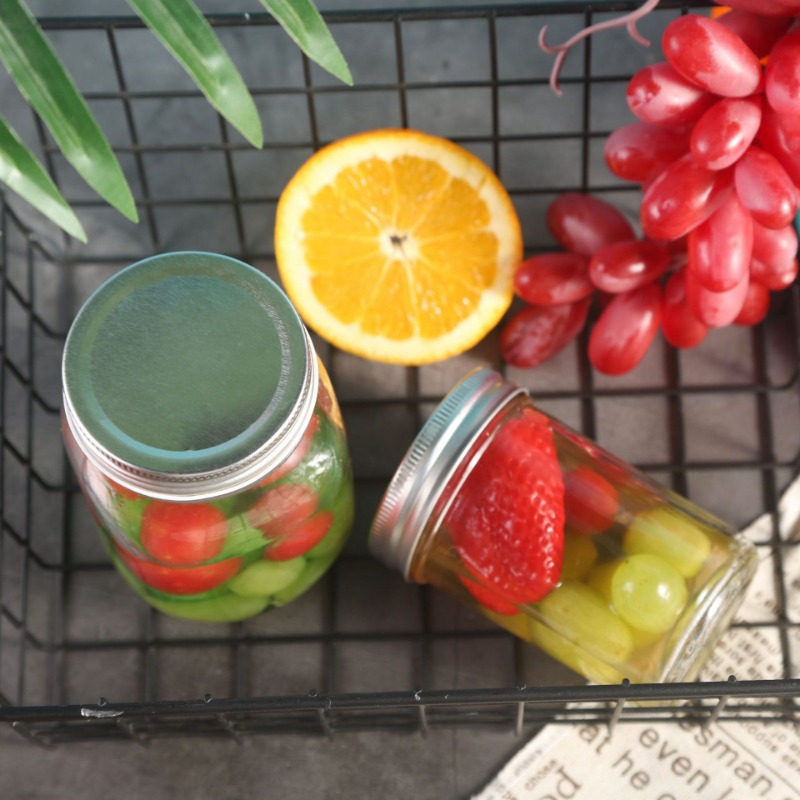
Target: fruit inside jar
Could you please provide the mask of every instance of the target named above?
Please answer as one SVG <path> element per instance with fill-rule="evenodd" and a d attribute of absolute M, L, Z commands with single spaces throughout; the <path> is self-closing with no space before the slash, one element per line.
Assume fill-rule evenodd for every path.
<path fill-rule="evenodd" d="M 173 616 L 204 622 L 235 622 L 292 601 L 320 579 L 334 561 L 349 535 L 353 516 L 353 492 L 342 418 L 322 367 L 316 407 L 300 443 L 279 466 L 237 494 L 199 502 L 176 502 L 150 498 L 124 487 L 84 461 L 80 475 L 109 555 L 126 582 L 144 599 L 159 610 Z"/>
<path fill-rule="evenodd" d="M 415 551 L 409 571 L 411 579 L 444 588 L 507 630 L 535 645 L 591 681 L 606 683 L 687 680 L 695 677 L 707 653 L 730 622 L 756 563 L 753 548 L 733 536 L 725 525 L 535 408 L 527 396 L 520 396 L 494 418 L 475 439 L 441 495 L 427 531 Z"/>

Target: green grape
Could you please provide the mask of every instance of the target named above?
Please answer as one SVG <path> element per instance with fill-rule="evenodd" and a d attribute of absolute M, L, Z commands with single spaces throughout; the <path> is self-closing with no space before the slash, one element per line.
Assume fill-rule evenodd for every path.
<path fill-rule="evenodd" d="M 616 617 L 601 594 L 590 587 L 575 581 L 565 581 L 552 591 L 535 606 L 540 611 L 541 621 L 547 624 L 555 633 L 580 646 L 589 654 L 608 664 L 624 664 L 634 648 L 631 632 L 625 623 Z"/>
<path fill-rule="evenodd" d="M 625 533 L 623 547 L 626 552 L 632 554 L 644 553 L 659 556 L 668 562 L 685 578 L 692 578 L 698 573 L 708 557 L 711 549 L 711 542 L 699 525 L 688 516 L 664 506 L 638 513 Z"/>
<path fill-rule="evenodd" d="M 612 606 L 621 619 L 633 628 L 644 633 L 664 634 L 674 625 L 684 608 L 688 599 L 688 591 L 685 581 L 679 572 L 662 558 L 648 554 L 636 554 L 624 557 L 617 562 L 610 578 L 610 589 Z"/>
<path fill-rule="evenodd" d="M 340 493 L 331 504 L 331 508 L 334 512 L 334 521 L 329 531 L 322 540 L 305 554 L 310 559 L 329 559 L 337 556 L 349 535 L 354 515 L 352 486 L 346 482 L 341 488 Z"/>
<path fill-rule="evenodd" d="M 282 561 L 268 561 L 263 559 L 252 564 L 237 575 L 230 579 L 228 586 L 233 593 L 244 597 L 264 597 L 280 592 L 297 579 L 305 569 L 306 561 L 303 557 Z"/>
<path fill-rule="evenodd" d="M 213 598 L 201 600 L 157 600 L 151 596 L 147 599 L 157 609 L 169 615 L 186 619 L 204 622 L 234 622 L 246 619 L 263 611 L 268 606 L 268 598 L 263 596 L 255 597 L 244 597 L 230 593 Z"/>
<path fill-rule="evenodd" d="M 612 603 L 611 580 L 617 565 L 617 561 L 599 563 L 594 567 L 585 579 L 586 584 L 600 593 L 610 605 Z"/>
<path fill-rule="evenodd" d="M 568 639 L 556 633 L 543 624 L 531 619 L 530 624 L 530 637 L 531 641 L 560 662 L 592 681 L 608 684 L 619 684 L 625 676 L 616 670 Z"/>
<path fill-rule="evenodd" d="M 592 537 L 572 534 L 566 531 L 564 541 L 561 580 L 583 580 L 591 570 L 597 561 L 598 553 L 597 547 Z"/>
<path fill-rule="evenodd" d="M 272 596 L 272 603 L 277 606 L 283 605 L 289 602 L 304 592 L 321 578 L 331 565 L 334 559 L 317 559 L 308 561 L 302 573 L 290 584 Z"/>
<path fill-rule="evenodd" d="M 112 497 L 112 507 L 114 516 L 121 531 L 130 539 L 139 544 L 140 540 L 140 531 L 143 513 L 149 502 L 147 498 L 139 498 L 133 499 L 114 493 Z"/>

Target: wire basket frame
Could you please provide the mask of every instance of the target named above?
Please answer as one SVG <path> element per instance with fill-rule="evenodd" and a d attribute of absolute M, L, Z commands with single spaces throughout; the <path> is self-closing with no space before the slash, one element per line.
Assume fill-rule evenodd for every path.
<path fill-rule="evenodd" d="M 150 36 L 135 18 L 46 19 L 42 21 L 104 123 L 134 189 L 142 220 L 138 227 L 117 221 L 101 202 L 82 193 L 38 117 L 29 122 L 49 170 L 86 223 L 91 243 L 81 247 L 30 225 L 4 200 L 0 213 L 1 416 L 2 424 L 0 571 L 0 719 L 40 746 L 111 737 L 141 743 L 163 736 L 333 735 L 350 730 L 422 731 L 434 726 L 484 726 L 525 732 L 548 722 L 696 721 L 797 721 L 797 623 L 788 611 L 794 587 L 783 560 L 796 545 L 778 527 L 778 500 L 798 466 L 800 331 L 797 286 L 782 294 L 767 321 L 756 328 L 719 331 L 716 341 L 686 354 L 658 345 L 631 379 L 608 380 L 594 374 L 585 356 L 586 337 L 551 363 L 530 373 L 502 367 L 494 334 L 472 352 L 440 365 L 418 368 L 371 366 L 315 340 L 340 399 L 351 440 L 358 502 L 355 530 L 344 555 L 318 586 L 290 606 L 243 623 L 210 627 L 164 617 L 137 600 L 113 573 L 65 460 L 60 441 L 60 357 L 67 328 L 79 305 L 103 279 L 130 262 L 165 249 L 209 249 L 229 253 L 276 276 L 271 241 L 272 216 L 283 184 L 309 154 L 340 135 L 372 127 L 417 127 L 452 138 L 482 157 L 504 181 L 521 215 L 528 253 L 554 247 L 543 226 L 545 205 L 560 191 L 592 191 L 635 215 L 638 194 L 604 170 L 601 143 L 623 121 L 624 87 L 633 71 L 659 54 L 622 46 L 613 32 L 607 46 L 589 40 L 570 57 L 562 81 L 564 98 L 556 98 L 547 86 L 550 60 L 536 50 L 535 33 L 547 21 L 553 38 L 637 4 L 552 2 L 526 5 L 326 14 L 355 71 L 355 88 L 337 85 L 285 42 L 268 15 L 228 15 L 209 18 L 224 42 L 232 45 L 267 126 L 265 150 L 256 153 L 212 111 L 194 87 L 157 57 L 133 60 Z M 780 647 L 783 674 L 772 679 L 661 685 L 581 686 L 574 675 L 529 646 L 426 587 L 409 586 L 368 558 L 364 540 L 369 520 L 398 460 L 431 410 L 457 379 L 477 363 L 490 363 L 530 389 L 543 407 L 692 499 L 738 525 L 764 512 L 773 515 L 772 532 L 758 546 L 774 564 L 774 617 L 740 624 Z M 667 3 L 639 27 L 654 37 L 672 16 L 701 3 Z M 384 437 L 376 453 L 375 431 Z"/>

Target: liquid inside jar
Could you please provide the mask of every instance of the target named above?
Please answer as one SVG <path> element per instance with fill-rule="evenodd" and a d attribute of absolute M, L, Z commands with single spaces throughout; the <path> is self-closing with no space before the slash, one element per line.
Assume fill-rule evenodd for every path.
<path fill-rule="evenodd" d="M 753 547 L 734 537 L 726 526 L 540 411 L 525 397 L 516 399 L 484 429 L 449 481 L 414 554 L 409 573 L 411 579 L 442 587 L 514 634 L 534 644 L 588 679 L 603 683 L 685 680 L 695 677 L 703 659 L 732 618 L 756 565 Z"/>
<path fill-rule="evenodd" d="M 87 459 L 64 422 L 66 447 L 111 559 L 130 586 L 156 609 L 174 616 L 201 621 L 230 622 L 248 618 L 271 607 L 284 605 L 303 593 L 325 573 L 339 553 L 349 533 L 353 517 L 352 476 L 341 415 L 323 366 L 319 364 L 320 376 L 316 406 L 298 446 L 279 466 L 238 493 L 201 502 L 182 502 L 148 498 L 111 480 Z"/>

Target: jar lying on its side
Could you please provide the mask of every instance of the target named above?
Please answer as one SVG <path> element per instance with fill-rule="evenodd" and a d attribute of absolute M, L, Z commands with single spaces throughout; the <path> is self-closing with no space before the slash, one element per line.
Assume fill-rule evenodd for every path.
<path fill-rule="evenodd" d="M 603 683 L 692 680 L 731 619 L 756 568 L 755 548 L 718 521 L 536 408 L 525 391 L 486 368 L 470 374 L 448 394 L 418 435 L 396 473 L 380 505 L 369 536 L 372 553 L 413 581 L 441 587 L 516 635 L 536 645 L 588 679 Z"/>
<path fill-rule="evenodd" d="M 114 565 L 139 596 L 164 613 L 195 620 L 227 622 L 244 619 L 294 599 L 319 579 L 339 553 L 349 533 L 353 515 L 352 476 L 342 420 L 329 379 L 295 310 L 274 282 L 252 267 L 221 255 L 188 252 L 159 255 L 125 268 L 101 286 L 81 309 L 68 334 L 63 361 L 64 398 L 62 424 L 67 452 Z"/>

